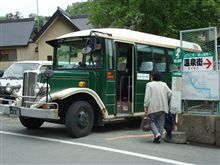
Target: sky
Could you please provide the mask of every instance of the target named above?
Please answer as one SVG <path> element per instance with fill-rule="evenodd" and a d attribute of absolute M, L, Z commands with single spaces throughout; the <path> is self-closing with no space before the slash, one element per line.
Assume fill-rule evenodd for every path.
<path fill-rule="evenodd" d="M 8 13 L 12 13 L 15 14 L 15 12 L 19 11 L 23 17 L 21 18 L 28 18 L 30 13 L 34 13 L 37 14 L 37 1 L 38 3 L 38 15 L 41 16 L 52 16 L 57 9 L 58 6 L 64 10 L 68 7 L 66 6 L 73 4 L 71 3 L 79 2 L 83 2 L 87 0 L 0 0 L 0 16 L 4 16 Z"/>

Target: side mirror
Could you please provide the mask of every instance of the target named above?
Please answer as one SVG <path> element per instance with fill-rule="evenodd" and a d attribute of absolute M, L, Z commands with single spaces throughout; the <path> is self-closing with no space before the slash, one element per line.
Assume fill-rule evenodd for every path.
<path fill-rule="evenodd" d="M 87 46 L 85 47 L 81 50 L 82 55 L 83 54 L 89 54 L 91 51 L 92 50 L 91 47 Z"/>
<path fill-rule="evenodd" d="M 45 75 L 47 78 L 51 78 L 53 75 L 53 70 L 47 67 L 46 72 L 45 70 Z"/>
<path fill-rule="evenodd" d="M 4 74 L 4 70 L 0 70 L 0 76 L 1 78 Z"/>

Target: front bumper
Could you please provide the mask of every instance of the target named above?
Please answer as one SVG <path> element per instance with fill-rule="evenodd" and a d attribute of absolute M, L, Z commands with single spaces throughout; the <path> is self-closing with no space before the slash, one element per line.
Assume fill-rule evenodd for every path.
<path fill-rule="evenodd" d="M 46 119 L 59 119 L 58 112 L 58 108 L 52 109 L 34 108 L 20 107 L 4 104 L 0 104 L 0 113 L 11 116 L 15 116 L 17 117 L 22 116 L 35 118 Z M 51 106 L 51 103 L 50 104 Z"/>

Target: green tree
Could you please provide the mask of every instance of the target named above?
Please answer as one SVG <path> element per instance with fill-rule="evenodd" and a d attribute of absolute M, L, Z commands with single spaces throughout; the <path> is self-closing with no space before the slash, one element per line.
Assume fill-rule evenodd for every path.
<path fill-rule="evenodd" d="M 208 27 L 209 25 L 214 26 L 218 26 L 220 19 L 220 0 L 175 0 L 177 1 L 169 0 L 122 0 L 124 1 L 118 0 L 93 0 L 90 6 L 90 10 L 91 14 L 90 21 L 94 27 L 110 27 L 129 28 L 131 29 L 149 33 L 166 36 L 170 37 L 179 38 L 179 31 L 181 30 L 199 28 Z"/>
<path fill-rule="evenodd" d="M 43 16 L 38 16 L 38 19 L 40 28 L 42 28 L 44 26 L 45 22 L 45 17 Z"/>
<path fill-rule="evenodd" d="M 8 13 L 5 15 L 5 19 L 19 19 L 23 17 L 19 11 L 16 11 L 15 14 L 11 13 Z"/>
<path fill-rule="evenodd" d="M 33 13 L 30 13 L 29 16 L 29 18 L 37 18 L 37 14 Z"/>
<path fill-rule="evenodd" d="M 13 13 L 7 13 L 5 16 L 6 19 L 14 19 L 14 17 Z"/>
<path fill-rule="evenodd" d="M 36 28 L 39 29 L 43 27 L 45 23 L 45 17 L 43 16 L 36 16 L 38 15 L 34 13 L 30 13 L 29 16 L 29 18 L 35 18 L 36 22 Z M 39 20 L 39 24 L 38 22 Z"/>
<path fill-rule="evenodd" d="M 5 17 L 4 16 L 0 16 L 0 20 L 5 20 Z"/>
<path fill-rule="evenodd" d="M 88 16 L 91 12 L 90 11 L 92 0 L 90 0 L 86 2 L 78 2 L 71 4 L 73 5 L 68 5 L 67 10 L 66 8 L 66 12 L 67 12 L 72 16 L 87 14 Z"/>
<path fill-rule="evenodd" d="M 130 28 L 136 30 L 136 27 L 138 27 L 143 16 L 143 13 L 140 12 L 140 2 L 136 0 L 122 0 L 124 1 L 116 0 L 109 1 L 107 0 L 95 0 L 97 1 L 93 1 L 92 5 L 91 16 L 90 20 L 93 25 L 97 27 L 113 27 L 126 28 Z"/>
<path fill-rule="evenodd" d="M 16 10 L 14 17 L 15 19 L 19 19 L 23 17 L 21 14 L 21 12 L 17 11 Z"/>

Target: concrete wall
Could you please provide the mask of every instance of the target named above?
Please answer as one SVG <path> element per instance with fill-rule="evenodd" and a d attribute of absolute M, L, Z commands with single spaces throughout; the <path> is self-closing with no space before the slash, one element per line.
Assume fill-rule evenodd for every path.
<path fill-rule="evenodd" d="M 53 55 L 53 48 L 49 45 L 46 42 L 46 41 L 54 39 L 64 34 L 69 33 L 74 31 L 72 27 L 64 21 L 62 19 L 58 18 L 56 19 L 55 19 L 53 23 L 51 23 L 50 27 L 46 30 L 36 42 L 37 45 L 38 43 L 38 59 L 41 60 L 47 60 L 47 56 L 49 55 Z"/>
<path fill-rule="evenodd" d="M 220 116 L 216 118 L 216 146 L 220 147 Z"/>
<path fill-rule="evenodd" d="M 179 114 L 178 131 L 185 131 L 186 133 L 186 137 L 187 141 L 205 144 L 220 146 L 220 116 L 212 115 L 207 115 L 189 114 L 181 114 L 180 116 Z"/>

